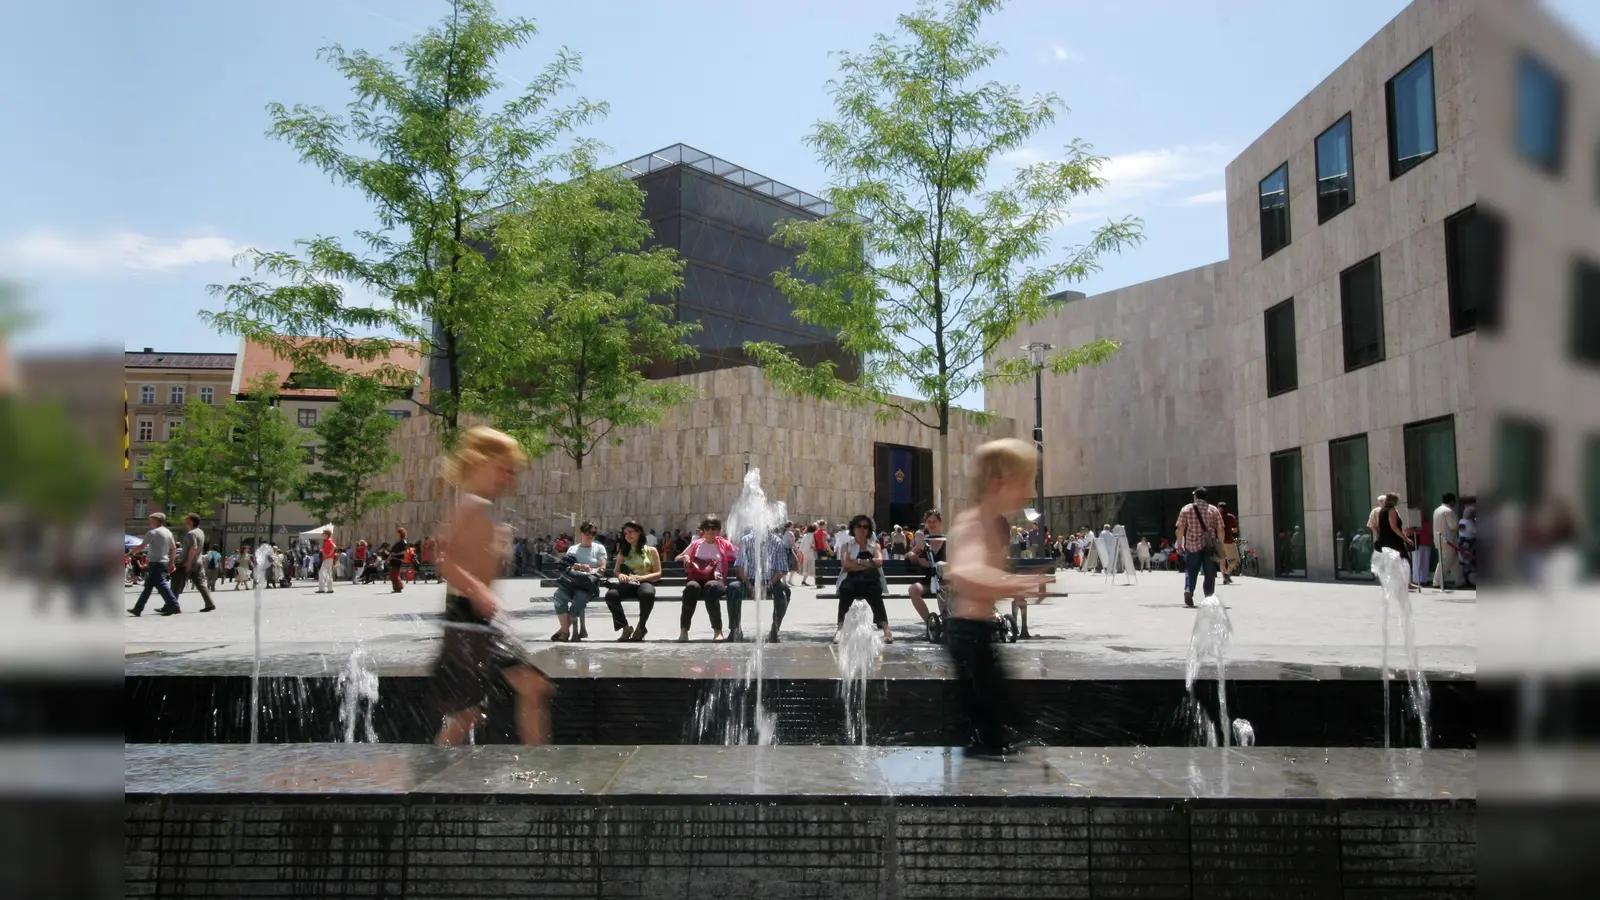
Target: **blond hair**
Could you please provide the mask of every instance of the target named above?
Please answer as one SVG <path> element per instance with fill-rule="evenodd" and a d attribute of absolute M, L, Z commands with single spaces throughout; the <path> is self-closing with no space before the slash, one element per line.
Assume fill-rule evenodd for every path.
<path fill-rule="evenodd" d="M 974 497 L 982 497 L 992 481 L 1033 480 L 1037 466 L 1034 447 L 1028 443 L 1014 438 L 1006 438 L 985 443 L 975 452 Z"/>
<path fill-rule="evenodd" d="M 459 485 L 467 473 L 485 464 L 499 462 L 510 466 L 526 461 L 526 455 L 516 440 L 504 432 L 485 426 L 473 426 L 460 437 L 455 451 L 443 461 L 443 476 L 452 484 Z"/>

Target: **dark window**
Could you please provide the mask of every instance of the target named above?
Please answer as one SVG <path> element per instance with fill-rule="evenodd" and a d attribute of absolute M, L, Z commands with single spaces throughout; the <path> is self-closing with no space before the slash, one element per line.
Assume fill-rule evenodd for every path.
<path fill-rule="evenodd" d="M 1290 228 L 1287 162 L 1261 181 L 1259 187 L 1260 216 L 1262 257 L 1266 258 L 1291 242 Z"/>
<path fill-rule="evenodd" d="M 303 428 L 310 428 L 316 425 L 318 411 L 315 409 L 303 408 L 297 411 L 297 418 L 299 426 Z"/>
<path fill-rule="evenodd" d="M 302 446 L 303 456 L 303 462 L 308 465 L 316 463 L 316 446 Z"/>
<path fill-rule="evenodd" d="M 1445 220 L 1446 237 L 1447 275 L 1452 336 L 1463 334 L 1481 326 L 1488 332 L 1497 327 L 1501 295 L 1504 222 L 1495 214 L 1472 205 Z"/>
<path fill-rule="evenodd" d="M 1267 390 L 1269 397 L 1297 389 L 1297 350 L 1293 298 L 1268 309 L 1264 315 L 1264 323 L 1266 346 Z"/>
<path fill-rule="evenodd" d="M 1436 117 L 1432 54 L 1430 49 L 1389 81 L 1386 87 L 1386 104 L 1391 177 L 1395 179 L 1437 153 Z"/>
<path fill-rule="evenodd" d="M 1453 415 L 1409 424 L 1403 430 L 1406 488 L 1405 505 L 1429 513 L 1437 506 L 1444 493 L 1458 492 L 1456 449 Z"/>
<path fill-rule="evenodd" d="M 1562 147 L 1565 131 L 1566 88 L 1562 80 L 1550 69 L 1531 55 L 1525 53 L 1519 57 L 1515 121 L 1515 143 L 1517 151 L 1526 161 L 1551 174 L 1558 174 L 1562 167 Z"/>
<path fill-rule="evenodd" d="M 1526 510 L 1542 501 L 1544 494 L 1544 475 L 1547 458 L 1548 431 L 1542 424 L 1521 418 L 1508 417 L 1501 419 L 1498 425 L 1495 448 L 1495 470 L 1496 492 L 1502 501 L 1517 504 Z"/>
<path fill-rule="evenodd" d="M 1573 269 L 1573 313 L 1571 335 L 1571 353 L 1576 360 L 1586 363 L 1600 365 L 1600 267 L 1589 261 L 1580 259 L 1575 262 Z"/>
<path fill-rule="evenodd" d="M 1301 449 L 1296 448 L 1272 454 L 1270 458 L 1271 491 L 1273 508 L 1274 553 L 1275 571 L 1278 576 L 1304 577 L 1306 573 L 1306 559 L 1304 525 L 1304 502 Z"/>
<path fill-rule="evenodd" d="M 1335 578 L 1371 578 L 1370 561 L 1374 537 L 1365 525 L 1373 504 L 1373 490 L 1370 479 L 1368 438 L 1363 434 L 1329 442 L 1331 480 Z"/>
<path fill-rule="evenodd" d="M 412 414 L 410 410 L 403 410 L 385 409 L 384 413 L 396 420 L 404 420 L 410 418 Z"/>
<path fill-rule="evenodd" d="M 1315 143 L 1317 178 L 1317 196 L 1319 223 L 1325 222 L 1354 204 L 1352 129 L 1352 118 L 1348 113 L 1319 136 Z"/>
<path fill-rule="evenodd" d="M 1385 357 L 1384 334 L 1384 321 L 1379 256 L 1374 256 L 1342 272 L 1341 277 L 1341 301 L 1346 372 L 1381 361 Z"/>

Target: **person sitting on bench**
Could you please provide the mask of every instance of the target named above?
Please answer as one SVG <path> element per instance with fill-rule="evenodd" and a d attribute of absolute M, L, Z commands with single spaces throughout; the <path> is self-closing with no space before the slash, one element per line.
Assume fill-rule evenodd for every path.
<path fill-rule="evenodd" d="M 912 605 L 923 621 L 929 640 L 933 641 L 932 616 L 927 603 L 928 597 L 936 597 L 938 593 L 935 583 L 938 563 L 945 561 L 946 553 L 941 512 L 936 509 L 926 513 L 923 519 L 923 527 L 915 534 L 907 557 L 919 570 L 921 581 L 910 586 L 908 592 Z"/>
<path fill-rule="evenodd" d="M 846 615 L 856 599 L 864 599 L 872 610 L 874 624 L 882 630 L 885 644 L 894 642 L 884 603 L 884 584 L 881 574 L 883 562 L 883 549 L 873 537 L 873 522 L 869 516 L 859 515 L 850 521 L 850 535 L 839 546 L 841 567 L 844 574 L 838 586 L 838 625 L 842 627 Z"/>

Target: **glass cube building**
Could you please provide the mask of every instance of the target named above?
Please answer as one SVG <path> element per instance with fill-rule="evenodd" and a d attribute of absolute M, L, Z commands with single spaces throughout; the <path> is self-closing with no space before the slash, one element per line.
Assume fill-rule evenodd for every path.
<path fill-rule="evenodd" d="M 622 163 L 618 168 L 633 178 L 646 195 L 645 215 L 654 229 L 656 245 L 674 248 L 684 260 L 683 285 L 676 297 L 662 299 L 673 306 L 679 320 L 700 325 L 692 340 L 700 354 L 696 359 L 652 367 L 651 377 L 664 377 L 754 364 L 742 349 L 746 341 L 780 343 L 807 366 L 829 359 L 842 377 L 855 378 L 859 363 L 841 348 L 833 331 L 797 322 L 788 299 L 773 284 L 773 273 L 793 266 L 797 253 L 771 241 L 776 225 L 788 219 L 817 219 L 832 212 L 829 204 L 820 198 L 681 143 Z"/>

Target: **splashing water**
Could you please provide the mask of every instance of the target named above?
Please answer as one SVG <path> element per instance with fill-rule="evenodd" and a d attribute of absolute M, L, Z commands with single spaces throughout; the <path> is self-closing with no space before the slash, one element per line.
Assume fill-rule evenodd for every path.
<path fill-rule="evenodd" d="M 254 551 L 255 566 L 253 574 L 254 602 L 254 645 L 250 697 L 249 739 L 251 744 L 258 744 L 260 711 L 261 633 L 264 588 L 266 578 L 270 576 L 272 556 L 269 545 L 261 544 Z"/>
<path fill-rule="evenodd" d="M 763 609 L 773 568 L 770 556 L 785 552 L 780 536 L 773 533 L 787 523 L 787 506 L 781 501 L 769 501 L 761 485 L 759 468 L 745 473 L 740 494 L 725 519 L 725 530 L 740 548 L 752 594 L 747 600 L 753 620 L 754 653 L 736 661 L 730 676 L 720 676 L 698 703 L 694 717 L 695 736 L 699 741 L 728 745 L 751 744 L 770 745 L 776 743 L 776 722 L 764 705 L 764 662 L 766 638 Z"/>
<path fill-rule="evenodd" d="M 358 641 L 346 665 L 337 678 L 336 689 L 339 700 L 339 717 L 343 730 L 344 743 L 356 743 L 355 733 L 358 719 L 362 725 L 366 743 L 379 743 L 373 724 L 374 709 L 379 697 L 379 679 L 362 646 Z"/>
<path fill-rule="evenodd" d="M 872 611 L 865 600 L 857 599 L 848 611 L 841 629 L 836 656 L 841 679 L 840 694 L 845 706 L 846 739 L 850 743 L 867 744 L 866 709 L 866 695 L 870 676 L 878 668 L 884 643 L 881 632 L 873 622 Z"/>
<path fill-rule="evenodd" d="M 1384 747 L 1391 747 L 1390 704 L 1390 689 L 1393 675 L 1389 662 L 1391 607 L 1397 608 L 1401 619 L 1402 636 L 1408 669 L 1406 675 L 1408 683 L 1407 708 L 1417 720 L 1421 733 L 1421 748 L 1430 748 L 1429 712 L 1430 706 L 1429 687 L 1420 669 L 1410 597 L 1410 565 L 1394 548 L 1384 548 L 1372 555 L 1370 567 L 1377 578 L 1383 594 L 1381 669 L 1384 705 Z"/>
<path fill-rule="evenodd" d="M 1245 718 L 1235 718 L 1232 723 L 1232 727 L 1235 744 L 1240 747 L 1253 747 L 1256 741 L 1255 734 L 1252 724 Z"/>
<path fill-rule="evenodd" d="M 1186 665 L 1185 683 L 1190 705 L 1199 710 L 1199 719 L 1206 733 L 1206 746 L 1216 746 L 1215 732 L 1220 732 L 1222 745 L 1227 747 L 1230 741 L 1228 709 L 1226 691 L 1226 658 L 1233 632 L 1230 618 L 1220 600 L 1214 595 L 1198 601 Z M 1208 655 L 1215 663 L 1219 714 L 1214 723 L 1205 712 L 1194 695 L 1194 687 L 1204 660 Z"/>

